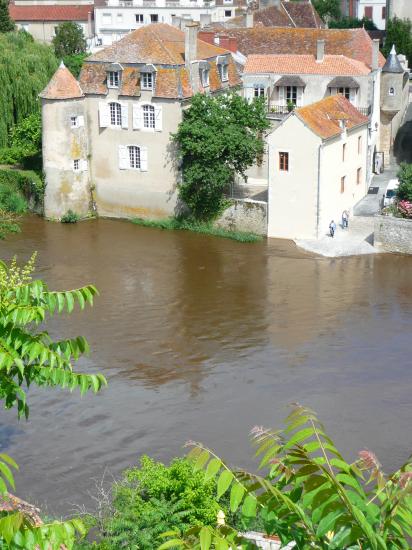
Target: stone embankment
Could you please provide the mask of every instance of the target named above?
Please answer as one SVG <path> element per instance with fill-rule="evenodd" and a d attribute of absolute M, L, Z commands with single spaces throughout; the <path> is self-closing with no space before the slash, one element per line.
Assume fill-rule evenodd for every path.
<path fill-rule="evenodd" d="M 389 216 L 377 215 L 374 219 L 374 244 L 378 251 L 385 252 L 390 252 L 406 254 L 412 254 L 412 220 Z"/>

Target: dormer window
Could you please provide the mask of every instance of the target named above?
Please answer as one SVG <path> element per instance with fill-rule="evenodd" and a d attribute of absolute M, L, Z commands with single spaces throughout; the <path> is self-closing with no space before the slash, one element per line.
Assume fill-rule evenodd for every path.
<path fill-rule="evenodd" d="M 118 71 L 109 71 L 108 74 L 108 87 L 111 88 L 118 88 L 119 86 L 120 79 L 120 75 Z"/>
<path fill-rule="evenodd" d="M 209 85 L 209 69 L 202 69 L 201 72 L 201 78 L 202 86 L 204 87 L 208 87 Z"/>
<path fill-rule="evenodd" d="M 141 82 L 142 90 L 153 90 L 153 73 L 145 72 L 142 73 L 142 78 Z"/>
<path fill-rule="evenodd" d="M 217 60 L 217 65 L 221 81 L 224 82 L 228 81 L 228 61 L 226 56 L 218 56 L 216 62 Z"/>

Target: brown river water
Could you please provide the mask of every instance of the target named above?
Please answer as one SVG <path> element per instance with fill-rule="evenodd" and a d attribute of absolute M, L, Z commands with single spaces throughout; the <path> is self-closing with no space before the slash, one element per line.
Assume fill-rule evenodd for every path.
<path fill-rule="evenodd" d="M 253 467 L 247 432 L 256 424 L 279 428 L 291 402 L 298 401 L 315 409 L 349 460 L 362 448 L 374 450 L 387 470 L 398 467 L 412 451 L 412 258 L 393 255 L 381 255 L 341 259 L 316 258 L 300 252 L 292 243 L 272 240 L 252 245 L 183 232 L 170 232 L 143 228 L 124 221 L 97 220 L 72 225 L 54 224 L 33 216 L 25 220 L 22 232 L 0 243 L 1 257 L 7 259 L 16 253 L 22 261 L 38 250 L 38 274 L 54 289 L 70 289 L 91 282 L 101 291 L 94 308 L 54 318 L 48 327 L 54 337 L 87 336 L 92 352 L 78 367 L 87 372 L 103 372 L 110 385 L 100 394 L 83 396 L 58 390 L 31 389 L 29 393 L 30 421 L 16 421 L 16 411 L 0 411 L 0 449 L 14 457 L 22 469 L 17 476 L 17 494 L 42 506 L 50 514 L 69 514 L 76 504 L 93 505 L 89 493 L 95 493 L 95 480 L 115 477 L 143 453 L 165 460 L 184 453 L 183 445 L 187 439 L 201 440 L 235 465 Z"/>

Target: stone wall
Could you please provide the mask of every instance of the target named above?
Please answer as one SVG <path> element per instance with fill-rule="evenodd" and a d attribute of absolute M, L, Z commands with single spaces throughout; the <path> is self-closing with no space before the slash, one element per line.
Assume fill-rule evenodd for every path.
<path fill-rule="evenodd" d="M 386 252 L 391 252 L 407 254 L 412 254 L 412 220 L 405 219 L 388 216 L 377 215 L 375 218 L 374 227 L 374 245 L 379 251 Z"/>
<path fill-rule="evenodd" d="M 260 235 L 267 236 L 267 203 L 263 201 L 256 201 L 249 199 L 236 199 L 230 207 L 226 209 L 219 219 L 215 223 L 215 225 L 232 231 L 238 231 L 251 232 Z"/>

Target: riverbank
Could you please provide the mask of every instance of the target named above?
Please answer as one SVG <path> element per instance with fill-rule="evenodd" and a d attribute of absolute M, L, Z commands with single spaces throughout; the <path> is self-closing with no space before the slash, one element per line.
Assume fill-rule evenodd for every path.
<path fill-rule="evenodd" d="M 262 241 L 263 237 L 250 232 L 233 231 L 214 226 L 210 223 L 202 222 L 195 222 L 187 220 L 179 220 L 175 218 L 168 218 L 157 220 L 150 220 L 139 218 L 135 218 L 131 220 L 134 224 L 146 227 L 173 231 L 180 230 L 189 231 L 202 234 L 229 239 L 245 243 L 252 243 Z"/>

